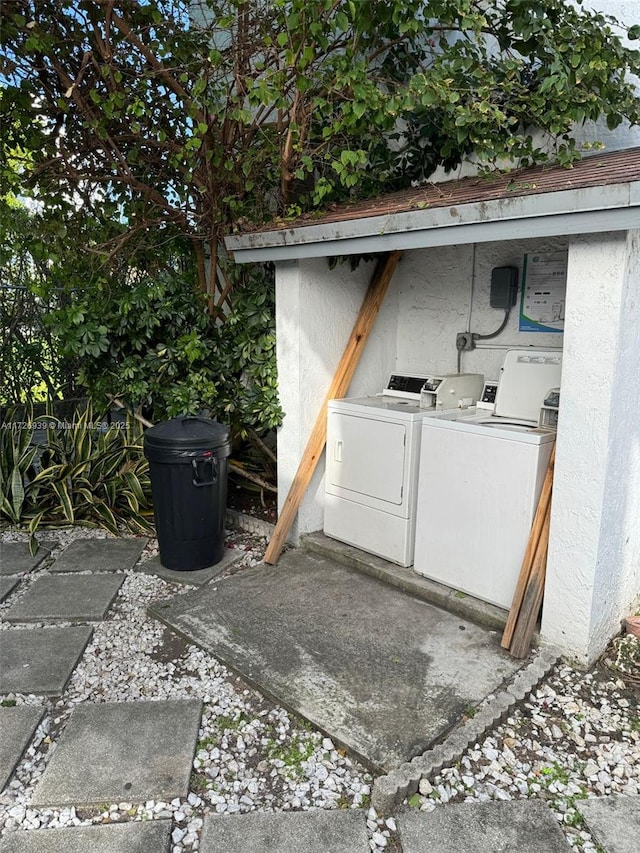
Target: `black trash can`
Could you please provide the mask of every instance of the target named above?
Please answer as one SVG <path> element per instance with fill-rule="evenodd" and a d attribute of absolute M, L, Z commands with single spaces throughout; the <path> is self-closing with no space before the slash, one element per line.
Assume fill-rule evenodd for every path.
<path fill-rule="evenodd" d="M 224 538 L 227 491 L 227 459 L 231 451 L 229 428 L 209 418 L 185 416 L 169 420 L 146 430 L 144 442 L 144 452 L 149 462 L 156 528 L 162 565 L 169 569 L 183 571 L 202 569 L 220 562 L 224 553 Z"/>

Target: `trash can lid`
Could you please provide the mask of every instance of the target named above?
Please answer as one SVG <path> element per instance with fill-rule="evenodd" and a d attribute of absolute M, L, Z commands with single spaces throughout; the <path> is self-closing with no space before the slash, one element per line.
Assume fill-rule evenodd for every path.
<path fill-rule="evenodd" d="M 212 450 L 229 445 L 229 427 L 208 418 L 195 416 L 180 416 L 156 425 L 145 432 L 145 446 L 159 449 L 190 450 Z"/>

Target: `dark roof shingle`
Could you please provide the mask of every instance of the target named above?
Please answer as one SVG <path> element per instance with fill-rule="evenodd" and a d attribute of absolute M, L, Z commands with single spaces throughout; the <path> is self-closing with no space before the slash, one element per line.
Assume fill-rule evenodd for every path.
<path fill-rule="evenodd" d="M 507 198 L 623 183 L 640 180 L 640 147 L 592 155 L 576 162 L 569 168 L 557 165 L 544 165 L 507 172 L 497 172 L 487 177 L 472 176 L 440 183 L 430 183 L 358 202 L 338 205 L 323 213 L 309 213 L 295 220 L 276 220 L 253 230 L 265 232 L 283 229 L 293 229 L 307 226 L 409 212 L 413 210 L 442 207 Z"/>

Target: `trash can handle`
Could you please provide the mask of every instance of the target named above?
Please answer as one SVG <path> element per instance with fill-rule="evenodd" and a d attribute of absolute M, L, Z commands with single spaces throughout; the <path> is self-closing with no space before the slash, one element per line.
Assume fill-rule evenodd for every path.
<path fill-rule="evenodd" d="M 199 459 L 196 458 L 192 459 L 193 477 L 192 482 L 195 487 L 204 487 L 214 485 L 217 480 L 218 471 L 217 458 L 211 454 L 210 454 Z M 207 463 L 211 465 L 212 472 L 210 480 L 201 480 L 198 467 L 199 463 L 207 464 Z"/>

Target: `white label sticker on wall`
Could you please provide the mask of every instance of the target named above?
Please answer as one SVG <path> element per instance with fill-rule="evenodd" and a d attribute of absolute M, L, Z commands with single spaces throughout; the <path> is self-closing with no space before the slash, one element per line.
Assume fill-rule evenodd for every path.
<path fill-rule="evenodd" d="M 533 253 L 525 255 L 521 297 L 519 329 L 524 332 L 563 332 L 564 326 L 568 251 L 560 251 L 552 253 Z"/>

